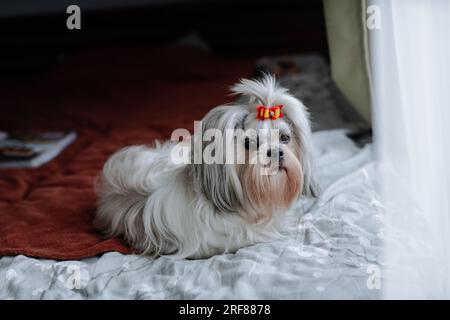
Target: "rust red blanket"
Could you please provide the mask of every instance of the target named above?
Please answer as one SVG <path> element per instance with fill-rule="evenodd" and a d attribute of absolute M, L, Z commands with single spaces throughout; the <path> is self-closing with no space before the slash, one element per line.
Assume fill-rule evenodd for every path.
<path fill-rule="evenodd" d="M 94 179 L 110 154 L 122 147 L 131 144 L 150 143 L 155 139 L 168 139 L 173 129 L 180 128 L 193 129 L 193 120 L 200 120 L 209 109 L 229 100 L 228 87 L 241 77 L 250 76 L 253 67 L 250 61 L 232 61 L 219 58 L 200 50 L 189 48 L 168 48 L 155 50 L 131 49 L 98 50 L 80 54 L 66 62 L 54 72 L 38 83 L 18 90 L 0 91 L 0 130 L 75 130 L 79 138 L 56 159 L 38 169 L 0 170 L 0 255 L 19 255 L 57 259 L 78 259 L 112 251 L 130 253 L 131 249 L 119 239 L 103 239 L 93 227 L 92 222 L 96 207 L 96 197 L 93 187 Z"/>

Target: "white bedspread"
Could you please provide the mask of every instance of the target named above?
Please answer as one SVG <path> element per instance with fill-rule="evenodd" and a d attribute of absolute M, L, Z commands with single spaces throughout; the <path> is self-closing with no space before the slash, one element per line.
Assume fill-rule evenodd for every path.
<path fill-rule="evenodd" d="M 0 258 L 0 299 L 226 299 L 371 299 L 380 297 L 378 280 L 381 249 L 382 215 L 376 176 L 376 168 L 370 144 L 359 150 L 342 130 L 316 132 L 313 136 L 319 177 L 324 191 L 318 201 L 300 200 L 295 207 L 299 222 L 298 228 L 287 239 L 240 249 L 236 254 L 225 254 L 205 260 L 176 260 L 164 257 L 154 260 L 142 256 L 108 253 L 98 257 L 75 261 L 59 262 L 22 256 Z"/>

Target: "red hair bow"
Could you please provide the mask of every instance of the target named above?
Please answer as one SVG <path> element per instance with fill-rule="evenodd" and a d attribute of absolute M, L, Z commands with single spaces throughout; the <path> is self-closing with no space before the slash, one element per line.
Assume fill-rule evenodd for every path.
<path fill-rule="evenodd" d="M 278 105 L 270 108 L 263 106 L 257 106 L 257 115 L 256 119 L 263 120 L 268 120 L 266 119 L 274 120 L 285 117 L 284 116 L 281 112 L 282 107 L 283 109 L 283 105 Z"/>

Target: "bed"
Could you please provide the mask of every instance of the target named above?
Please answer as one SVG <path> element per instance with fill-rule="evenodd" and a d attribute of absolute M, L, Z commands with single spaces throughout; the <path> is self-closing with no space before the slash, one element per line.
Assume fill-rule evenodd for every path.
<path fill-rule="evenodd" d="M 0 237 L 0 299 L 336 299 L 375 299 L 380 297 L 381 246 L 383 213 L 379 200 L 379 188 L 372 144 L 350 139 L 353 131 L 362 125 L 350 117 L 343 117 L 336 93 L 332 91 L 326 63 L 318 57 L 298 56 L 299 74 L 280 75 L 284 84 L 308 104 L 317 125 L 313 135 L 314 151 L 318 175 L 323 191 L 318 200 L 302 199 L 293 206 L 298 226 L 284 239 L 243 248 L 232 254 L 224 254 L 201 260 L 177 260 L 169 257 L 151 258 L 134 254 L 120 239 L 101 239 L 90 226 L 95 208 L 94 178 L 108 155 L 125 145 L 167 138 L 170 130 L 179 127 L 192 128 L 192 119 L 199 119 L 210 108 L 224 101 L 228 86 L 240 77 L 252 75 L 254 68 L 254 61 L 226 61 L 193 48 L 169 48 L 149 52 L 139 51 L 90 52 L 68 62 L 39 85 L 30 88 L 27 95 L 18 100 L 12 91 L 1 95 L 15 107 L 0 123 L 6 128 L 20 123 L 30 126 L 51 126 L 57 129 L 78 128 L 80 139 L 53 162 L 36 171 L 14 170 L 0 173 L 0 218 L 2 222 Z M 187 101 L 190 116 L 186 117 L 177 106 Z M 33 118 L 21 119 L 20 115 L 37 107 L 40 112 L 32 112 Z M 157 60 L 163 56 L 169 63 L 162 65 Z M 78 229 L 66 227 L 78 223 Z M 123 108 L 129 110 L 125 118 Z M 46 230 L 51 236 L 42 236 Z"/>

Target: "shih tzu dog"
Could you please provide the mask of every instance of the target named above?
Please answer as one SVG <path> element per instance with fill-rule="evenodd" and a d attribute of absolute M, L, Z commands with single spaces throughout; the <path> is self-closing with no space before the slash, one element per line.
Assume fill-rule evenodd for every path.
<path fill-rule="evenodd" d="M 94 224 L 109 236 L 123 236 L 127 242 L 141 253 L 154 256 L 169 255 L 185 258 L 203 258 L 222 253 L 233 252 L 244 246 L 275 239 L 281 235 L 286 216 L 293 203 L 301 196 L 316 196 L 316 189 L 313 174 L 310 124 L 305 106 L 284 88 L 279 87 L 273 77 L 266 75 L 260 80 L 243 80 L 232 87 L 232 92 L 240 97 L 234 104 L 220 106 L 211 110 L 201 122 L 201 128 L 189 140 L 182 142 L 170 141 L 152 148 L 145 146 L 131 146 L 116 152 L 106 163 L 97 184 L 99 205 Z M 176 156 L 181 151 L 187 151 L 188 156 L 181 161 Z M 235 132 L 231 139 L 218 136 L 227 132 Z M 234 161 L 228 161 L 230 153 Z"/>

